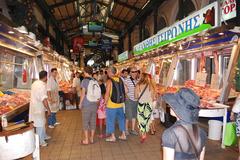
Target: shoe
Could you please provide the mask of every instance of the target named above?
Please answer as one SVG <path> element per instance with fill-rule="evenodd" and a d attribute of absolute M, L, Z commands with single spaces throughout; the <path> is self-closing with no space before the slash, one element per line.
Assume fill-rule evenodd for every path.
<path fill-rule="evenodd" d="M 108 138 L 107 137 L 105 141 L 107 142 L 110 142 L 115 143 L 116 142 L 116 138 L 109 137 Z"/>
<path fill-rule="evenodd" d="M 138 132 L 134 130 L 132 130 L 131 129 L 130 134 L 137 136 L 138 136 Z"/>
<path fill-rule="evenodd" d="M 53 129 L 55 127 L 51 125 L 47 126 L 51 129 Z"/>
<path fill-rule="evenodd" d="M 45 139 L 46 140 L 50 140 L 52 138 L 50 136 L 46 136 Z"/>
<path fill-rule="evenodd" d="M 59 122 L 57 122 L 53 125 L 56 126 L 62 124 Z"/>
<path fill-rule="evenodd" d="M 48 146 L 48 142 L 47 144 L 45 141 L 39 145 L 42 147 L 44 147 Z"/>
<path fill-rule="evenodd" d="M 129 136 L 130 135 L 129 131 L 126 130 L 125 133 L 126 136 Z"/>

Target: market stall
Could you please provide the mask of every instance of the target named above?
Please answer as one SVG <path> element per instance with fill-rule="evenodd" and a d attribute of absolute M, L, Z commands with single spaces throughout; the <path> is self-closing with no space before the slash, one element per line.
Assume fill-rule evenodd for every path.
<path fill-rule="evenodd" d="M 162 29 L 155 35 L 134 46 L 134 55 L 139 58 L 150 62 L 147 67 L 151 66 L 154 61 L 149 58 L 158 55 L 163 56 L 165 55 L 172 56 L 171 59 L 159 60 L 160 64 L 160 83 L 157 88 L 157 91 L 160 95 L 166 93 L 175 93 L 182 87 L 186 87 L 190 88 L 200 96 L 202 102 L 201 107 L 200 116 L 207 117 L 213 117 L 224 116 L 223 131 L 223 138 L 226 121 L 228 105 L 219 109 L 219 103 L 226 104 L 229 100 L 229 98 L 236 97 L 238 94 L 232 84 L 235 74 L 237 61 L 239 57 L 240 41 L 238 42 L 239 32 L 235 31 L 233 26 L 221 25 L 221 14 L 218 13 L 219 7 L 218 2 L 214 2 L 180 21 L 167 28 Z M 170 112 L 167 106 L 161 103 L 161 107 L 164 107 L 165 111 Z M 140 66 L 145 63 L 140 62 Z M 193 19 L 195 23 L 191 23 Z"/>
<path fill-rule="evenodd" d="M 35 75 L 36 75 L 34 71 L 36 70 L 34 66 L 36 56 L 39 49 L 33 36 L 26 36 L 25 34 L 21 33 L 17 30 L 4 24 L 5 23 L 0 23 L 0 50 L 1 54 L 0 55 L 0 116 L 5 114 L 8 120 L 15 118 L 17 114 L 18 115 L 28 110 L 30 94 L 29 90 L 33 79 L 36 79 Z"/>

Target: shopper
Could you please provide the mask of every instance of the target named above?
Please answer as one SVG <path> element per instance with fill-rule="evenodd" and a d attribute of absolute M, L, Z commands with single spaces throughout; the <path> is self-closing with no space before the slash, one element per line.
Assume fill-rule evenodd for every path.
<path fill-rule="evenodd" d="M 57 75 L 58 73 L 56 68 L 52 68 L 51 71 L 49 78 L 47 82 L 47 93 L 48 97 L 49 105 L 51 111 L 51 115 L 48 119 L 48 127 L 52 129 L 55 126 L 60 124 L 56 119 L 56 113 L 58 112 L 59 108 L 59 95 L 58 90 L 59 92 L 59 87 L 57 79 Z"/>
<path fill-rule="evenodd" d="M 128 73 L 127 69 L 123 69 L 121 73 L 121 78 L 124 80 L 128 78 Z"/>
<path fill-rule="evenodd" d="M 107 116 L 106 123 L 106 130 L 107 134 L 110 134 L 110 138 L 109 136 L 106 140 L 108 142 L 116 142 L 115 132 L 115 128 L 116 118 L 119 125 L 119 128 L 122 134 L 118 137 L 120 141 L 121 140 L 125 140 L 127 139 L 125 133 L 125 118 L 123 109 L 123 105 L 125 98 L 125 90 L 123 81 L 118 77 L 116 76 L 117 72 L 116 68 L 114 67 L 109 67 L 108 71 L 108 76 L 109 78 L 106 85 L 107 87 L 106 86 L 105 102 L 107 106 L 106 111 Z"/>
<path fill-rule="evenodd" d="M 127 98 L 125 103 L 125 107 L 126 123 L 126 135 L 132 134 L 133 135 L 138 135 L 138 133 L 135 129 L 137 114 L 137 107 L 138 103 L 135 97 L 135 91 L 136 85 L 138 81 L 137 80 L 137 74 L 138 72 L 136 68 L 134 67 L 130 69 L 130 77 L 126 78 L 124 82 L 128 89 Z M 131 128 L 130 132 L 128 131 L 129 127 L 129 121 L 131 121 Z"/>
<path fill-rule="evenodd" d="M 46 140 L 50 139 L 50 137 L 46 135 L 46 130 L 45 126 L 46 122 L 45 110 L 47 110 L 47 116 L 51 116 L 51 112 L 48 104 L 47 87 L 47 72 L 45 71 L 41 71 L 39 74 L 39 79 L 41 79 L 36 81 L 32 84 L 31 89 L 31 95 L 29 111 L 29 122 L 33 122 L 34 127 L 36 128 L 36 132 L 39 137 L 41 147 L 42 146 L 47 146 Z"/>
<path fill-rule="evenodd" d="M 155 99 L 155 89 L 154 84 L 147 73 L 142 73 L 141 77 L 139 81 L 136 86 L 135 93 L 135 97 L 138 101 L 137 115 L 138 125 L 140 132 L 141 136 L 141 140 L 139 140 L 143 143 L 144 142 L 146 138 L 146 134 L 148 133 L 150 129 L 151 119 L 153 108 L 153 102 Z"/>
<path fill-rule="evenodd" d="M 100 70 L 98 78 L 100 81 L 100 79 L 104 79 L 104 74 L 103 70 Z"/>
<path fill-rule="evenodd" d="M 85 145 L 89 144 L 89 141 L 92 145 L 94 142 L 94 138 L 96 126 L 96 119 L 97 109 L 98 103 L 101 97 L 101 91 L 100 87 L 95 79 L 92 78 L 93 71 L 92 67 L 87 66 L 87 67 L 84 68 L 84 77 L 85 77 L 81 83 L 81 88 L 82 88 L 81 92 L 79 109 L 83 110 L 82 111 L 82 119 L 84 134 L 84 138 L 81 142 L 81 144 Z M 88 135 L 90 129 L 90 139 Z"/>
<path fill-rule="evenodd" d="M 231 117 L 231 120 L 236 122 L 236 133 L 238 137 L 238 142 L 239 154 L 240 152 L 240 94 L 237 98 L 235 103 L 232 109 L 231 115 L 230 119 Z M 238 159 L 239 160 L 240 160 L 240 154 Z"/>
<path fill-rule="evenodd" d="M 73 86 L 72 84 L 74 95 L 75 93 L 75 97 L 74 104 L 75 106 L 79 106 L 80 96 L 80 92 L 81 88 L 80 83 L 81 83 L 80 78 L 80 73 L 78 72 L 76 72 L 75 77 L 73 80 Z"/>
<path fill-rule="evenodd" d="M 205 146 L 207 138 L 206 134 L 198 125 L 198 119 L 200 100 L 198 96 L 189 88 L 181 88 L 178 93 L 172 94 L 167 94 L 163 95 L 163 99 L 168 103 L 171 108 L 171 114 L 177 116 L 177 122 L 173 126 L 166 130 L 164 132 L 162 136 L 163 154 L 163 160 L 184 160 L 182 159 L 191 160 L 203 160 L 205 153 Z"/>
<path fill-rule="evenodd" d="M 98 75 L 95 71 L 95 73 L 93 73 L 92 77 L 96 80 L 98 81 Z"/>

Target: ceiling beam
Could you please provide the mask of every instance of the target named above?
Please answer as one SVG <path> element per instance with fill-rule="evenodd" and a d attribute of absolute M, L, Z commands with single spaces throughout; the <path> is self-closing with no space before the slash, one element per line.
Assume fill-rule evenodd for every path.
<path fill-rule="evenodd" d="M 107 26 L 105 26 L 105 28 L 115 32 L 115 33 L 120 34 L 121 31 L 115 29 Z"/>
<path fill-rule="evenodd" d="M 109 13 L 109 18 L 114 19 L 114 20 L 127 24 L 125 23 L 130 23 L 122 19 L 116 17 L 110 14 Z"/>
<path fill-rule="evenodd" d="M 63 5 L 66 5 L 70 3 L 76 2 L 78 0 L 63 0 L 62 2 L 56 3 L 49 6 L 50 9 L 55 9 L 53 8 L 59 7 Z M 90 3 L 92 3 L 92 1 L 85 1 L 78 4 L 80 5 L 84 5 Z M 97 2 L 97 4 L 100 4 L 106 6 L 109 4 L 102 2 Z"/>
<path fill-rule="evenodd" d="M 64 34 L 59 27 L 60 26 L 55 18 L 51 13 L 45 0 L 35 0 L 36 3 L 40 8 L 44 14 L 45 19 L 46 18 L 49 18 L 52 24 L 61 34 L 62 37 L 63 35 L 63 37 L 66 41 L 66 38 Z"/>
<path fill-rule="evenodd" d="M 49 6 L 50 10 L 51 9 L 62 6 L 62 5 L 66 5 L 70 3 L 72 3 L 78 0 L 63 0 L 62 2 L 56 3 L 52 5 Z"/>
<path fill-rule="evenodd" d="M 76 17 L 82 18 L 86 18 L 91 16 L 91 14 L 80 16 L 78 14 L 74 14 L 74 15 L 68 17 L 62 18 L 64 19 L 59 19 L 58 22 L 60 22 L 71 19 L 78 18 Z"/>
<path fill-rule="evenodd" d="M 133 10 L 137 12 L 138 12 L 142 9 L 136 7 L 132 5 L 130 5 L 127 3 L 123 2 L 119 0 L 114 0 L 115 3 L 123 6 Z"/>
<path fill-rule="evenodd" d="M 67 29 L 63 32 L 65 33 L 75 29 L 77 29 L 83 26 L 81 25 L 77 25 L 77 26 L 70 28 Z"/>
<path fill-rule="evenodd" d="M 137 15 L 132 18 L 131 22 L 127 25 L 126 26 L 124 30 L 122 31 L 121 36 L 123 36 L 137 24 L 142 18 L 147 16 L 148 14 L 152 12 L 154 8 L 159 6 L 166 0 L 151 0 L 145 7 L 144 9 L 140 11 Z"/>

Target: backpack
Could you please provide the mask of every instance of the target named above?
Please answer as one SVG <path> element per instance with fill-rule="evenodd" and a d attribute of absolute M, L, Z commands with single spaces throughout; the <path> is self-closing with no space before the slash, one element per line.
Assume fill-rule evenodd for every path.
<path fill-rule="evenodd" d="M 116 80 L 111 79 L 112 83 L 112 90 L 111 101 L 114 103 L 123 103 L 125 100 L 125 91 L 124 84 L 121 78 L 119 78 L 119 82 L 115 81 Z"/>
<path fill-rule="evenodd" d="M 98 83 L 95 79 L 89 78 L 89 83 L 88 85 L 86 97 L 88 101 L 93 102 L 98 102 L 100 100 L 101 96 L 101 89 Z"/>

